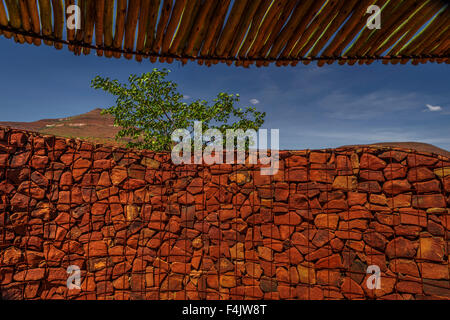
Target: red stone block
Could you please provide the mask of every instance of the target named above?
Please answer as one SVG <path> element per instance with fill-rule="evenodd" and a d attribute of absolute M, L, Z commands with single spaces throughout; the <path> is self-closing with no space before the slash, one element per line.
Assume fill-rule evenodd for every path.
<path fill-rule="evenodd" d="M 343 249 L 344 245 L 344 243 L 341 239 L 337 238 L 335 238 L 330 241 L 330 244 L 334 252 L 339 252 Z"/>
<path fill-rule="evenodd" d="M 276 280 L 270 278 L 272 275 L 267 275 L 269 276 L 263 276 L 260 281 L 260 287 L 262 291 L 266 293 L 270 293 L 277 292 L 278 286 L 278 284 Z M 275 271 L 274 270 L 273 274 L 274 276 Z"/>
<path fill-rule="evenodd" d="M 262 186 L 271 184 L 272 180 L 272 177 L 269 175 L 262 175 L 260 171 L 258 170 L 257 170 L 253 172 L 253 176 L 254 186 Z"/>
<path fill-rule="evenodd" d="M 243 287 L 243 295 L 244 299 L 247 298 L 252 298 L 257 299 L 259 300 L 263 298 L 264 294 L 264 293 L 260 288 L 259 286 L 247 286 L 247 285 Z"/>
<path fill-rule="evenodd" d="M 96 257 L 107 256 L 108 254 L 108 249 L 106 244 L 105 241 L 101 240 L 99 241 L 92 241 L 84 245 L 84 249 L 88 257 Z"/>
<path fill-rule="evenodd" d="M 412 203 L 413 207 L 426 209 L 429 208 L 445 208 L 446 206 L 446 201 L 444 196 L 440 194 L 433 194 L 429 195 L 414 195 L 412 198 Z"/>
<path fill-rule="evenodd" d="M 7 166 L 8 162 L 9 154 L 0 154 L 0 168 L 8 167 Z"/>
<path fill-rule="evenodd" d="M 123 275 L 112 281 L 112 284 L 115 289 L 122 290 L 128 290 L 130 287 L 129 275 Z M 116 293 L 118 292 L 116 291 L 115 291 Z"/>
<path fill-rule="evenodd" d="M 308 203 L 308 199 L 305 195 L 301 194 L 291 194 L 289 197 L 289 208 L 292 209 L 307 209 L 309 208 Z"/>
<path fill-rule="evenodd" d="M 324 229 L 321 229 L 316 232 L 312 241 L 313 244 L 318 247 L 321 247 L 327 243 L 332 239 L 334 238 L 334 234 L 332 231 Z"/>
<path fill-rule="evenodd" d="M 441 220 L 443 227 L 447 229 L 448 230 L 450 230 L 450 215 L 442 215 L 438 218 Z"/>
<path fill-rule="evenodd" d="M 261 233 L 263 236 L 264 237 L 274 239 L 280 239 L 280 233 L 277 226 L 269 224 L 265 224 L 261 226 Z"/>
<path fill-rule="evenodd" d="M 365 243 L 372 247 L 376 249 L 382 250 L 386 247 L 387 241 L 387 239 L 381 234 L 377 232 L 373 232 L 366 231 L 363 235 L 363 239 Z"/>
<path fill-rule="evenodd" d="M 31 155 L 31 152 L 24 152 L 22 153 L 17 153 L 13 155 L 10 163 L 10 167 L 13 168 L 19 168 L 25 166 L 29 159 Z"/>
<path fill-rule="evenodd" d="M 367 201 L 367 194 L 365 193 L 352 192 L 348 192 L 348 202 L 349 206 L 360 205 L 364 205 Z"/>
<path fill-rule="evenodd" d="M 203 179 L 198 177 L 199 178 L 194 178 L 189 184 L 187 188 L 187 191 L 192 194 L 194 195 L 199 193 L 203 191 L 204 187 L 204 183 Z"/>
<path fill-rule="evenodd" d="M 16 193 L 11 199 L 10 203 L 14 210 L 20 209 L 24 209 L 28 208 L 33 207 L 36 205 L 36 200 L 29 197 L 25 195 L 18 193 Z"/>
<path fill-rule="evenodd" d="M 339 254 L 333 254 L 333 255 L 318 260 L 314 265 L 316 269 L 334 269 L 343 268 L 341 257 Z"/>
<path fill-rule="evenodd" d="M 393 150 L 389 150 L 391 151 L 387 151 L 379 155 L 379 158 L 384 159 L 392 159 L 398 162 L 400 162 L 405 159 L 408 154 L 405 152 Z"/>
<path fill-rule="evenodd" d="M 383 171 L 386 178 L 388 180 L 400 179 L 406 177 L 407 171 L 407 167 L 399 163 L 389 163 Z"/>
<path fill-rule="evenodd" d="M 66 284 L 68 277 L 68 273 L 67 275 L 66 269 L 62 268 L 49 268 L 48 270 L 47 281 L 48 281 L 53 284 L 57 284 L 66 285 Z"/>
<path fill-rule="evenodd" d="M 13 279 L 16 281 L 37 281 L 43 279 L 45 275 L 45 269 L 43 268 L 35 268 L 33 269 L 29 269 L 17 272 L 14 274 Z"/>
<path fill-rule="evenodd" d="M 328 153 L 316 152 L 311 152 L 309 158 L 310 162 L 313 163 L 326 163 L 329 156 L 329 154 Z"/>
<path fill-rule="evenodd" d="M 323 209 L 326 210 L 342 211 L 348 209 L 348 205 L 346 200 L 344 199 L 339 199 L 337 200 L 332 200 L 327 202 L 323 205 Z"/>
<path fill-rule="evenodd" d="M 104 203 L 99 203 L 97 202 L 93 204 L 91 208 L 91 213 L 94 215 L 104 215 L 108 207 L 108 205 Z"/>
<path fill-rule="evenodd" d="M 419 294 L 423 293 L 422 292 L 422 283 L 419 281 L 407 281 L 399 280 L 399 281 L 396 286 L 397 291 L 404 293 Z"/>
<path fill-rule="evenodd" d="M 300 216 L 294 212 L 292 211 L 289 212 L 285 214 L 277 215 L 274 216 L 274 223 L 277 225 L 289 225 L 293 226 L 298 225 L 300 224 L 302 220 Z"/>
<path fill-rule="evenodd" d="M 332 183 L 336 174 L 334 170 L 325 169 L 323 170 L 311 169 L 309 173 L 309 179 L 312 181 L 328 183 Z M 290 180 L 293 181 L 300 181 L 298 180 Z"/>
<path fill-rule="evenodd" d="M 444 236 L 445 232 L 445 230 L 443 226 L 431 220 L 428 221 L 427 230 L 432 234 L 438 236 Z"/>
<path fill-rule="evenodd" d="M 358 191 L 362 192 L 373 193 L 380 193 L 382 190 L 380 184 L 376 181 L 363 181 L 358 183 Z"/>
<path fill-rule="evenodd" d="M 308 181 L 308 176 L 307 169 L 305 168 L 294 168 L 296 169 L 291 169 L 287 170 L 286 175 L 286 181 L 291 182 L 304 182 Z"/>
<path fill-rule="evenodd" d="M 138 189 L 146 185 L 146 183 L 144 180 L 134 179 L 130 179 L 126 180 L 122 187 L 125 190 L 133 190 Z"/>
<path fill-rule="evenodd" d="M 71 166 L 74 161 L 80 158 L 80 157 L 77 153 L 76 155 L 73 149 L 71 149 L 60 156 L 59 160 L 65 165 L 67 166 Z"/>
<path fill-rule="evenodd" d="M 372 180 L 382 182 L 386 181 L 385 180 L 383 173 L 384 172 L 379 171 L 367 170 L 361 170 L 359 173 L 360 178 L 364 179 L 365 180 Z M 385 168 L 384 170 L 386 170 Z"/>
<path fill-rule="evenodd" d="M 297 295 L 295 289 L 292 287 L 285 285 L 279 285 L 278 287 L 278 291 L 280 299 L 292 299 Z"/>
<path fill-rule="evenodd" d="M 370 211 L 364 207 L 358 206 L 354 206 L 350 208 L 350 210 L 339 213 L 339 215 L 340 219 L 344 220 L 363 219 L 368 219 L 372 218 L 372 215 Z"/>
<path fill-rule="evenodd" d="M 286 159 L 286 166 L 289 167 L 299 167 L 306 166 L 308 162 L 306 158 L 302 156 L 297 155 L 293 155 Z"/>
<path fill-rule="evenodd" d="M 195 199 L 193 195 L 185 191 L 182 191 L 178 193 L 178 203 L 185 205 L 193 204 L 195 201 Z"/>
<path fill-rule="evenodd" d="M 391 195 L 396 195 L 402 193 L 407 192 L 411 190 L 411 186 L 408 182 L 407 180 L 389 180 L 383 184 L 383 190 L 386 194 Z"/>
<path fill-rule="evenodd" d="M 395 273 L 400 273 L 405 275 L 409 275 L 415 277 L 419 277 L 419 270 L 417 265 L 413 260 L 401 259 L 395 259 L 390 261 L 389 266 L 390 270 Z"/>
<path fill-rule="evenodd" d="M 61 187 L 66 186 L 71 186 L 73 182 L 72 175 L 72 173 L 68 171 L 62 174 L 60 180 L 60 185 Z"/>
<path fill-rule="evenodd" d="M 45 190 L 40 188 L 38 185 L 31 181 L 23 181 L 18 188 L 18 192 L 21 192 L 30 196 L 35 199 L 40 200 L 44 199 L 45 195 Z"/>
<path fill-rule="evenodd" d="M 371 221 L 368 228 L 373 229 L 377 232 L 385 236 L 389 237 L 393 235 L 394 234 L 394 230 L 390 227 L 379 223 L 374 221 Z"/>
<path fill-rule="evenodd" d="M 2 264 L 7 265 L 14 265 L 18 263 L 22 260 L 22 251 L 19 249 L 15 247 L 10 247 L 4 251 L 2 257 L 2 261 L 1 259 Z"/>
<path fill-rule="evenodd" d="M 343 240 L 361 240 L 362 238 L 362 234 L 361 232 L 349 231 L 336 231 L 335 234 L 337 237 Z"/>
<path fill-rule="evenodd" d="M 25 288 L 24 293 L 24 298 L 27 299 L 32 299 L 36 297 L 39 289 L 40 283 L 38 282 L 34 283 L 28 283 Z"/>
<path fill-rule="evenodd" d="M 428 238 L 419 238 L 419 247 L 416 258 L 419 259 L 439 262 L 443 262 L 446 250 L 445 245 L 444 239 L 440 237 L 432 237 Z"/>
<path fill-rule="evenodd" d="M 417 191 L 417 193 L 440 193 L 441 191 L 440 183 L 437 179 L 433 180 L 422 182 L 413 183 L 414 189 L 418 190 Z"/>
<path fill-rule="evenodd" d="M 334 230 L 337 228 L 339 217 L 339 215 L 335 214 L 320 214 L 315 217 L 314 221 L 315 225 L 319 228 L 325 228 Z"/>
<path fill-rule="evenodd" d="M 296 265 L 300 263 L 304 260 L 302 255 L 297 248 L 293 247 L 291 247 L 286 251 L 290 264 Z"/>
<path fill-rule="evenodd" d="M 112 272 L 112 278 L 114 279 L 118 278 L 123 275 L 127 273 L 131 270 L 131 264 L 126 261 L 125 261 L 115 265 Z"/>
<path fill-rule="evenodd" d="M 21 147 L 25 146 L 26 143 L 28 139 L 27 140 L 27 135 L 23 132 L 14 132 L 16 133 L 11 133 L 9 139 L 9 144 L 16 146 Z"/>
<path fill-rule="evenodd" d="M 409 167 L 426 166 L 433 166 L 438 160 L 439 159 L 428 156 L 425 156 L 417 154 L 411 153 L 412 154 L 408 154 L 407 159 L 408 165 Z"/>
<path fill-rule="evenodd" d="M 448 193 L 450 193 L 450 176 L 447 176 L 443 178 L 443 182 L 444 190 Z"/>
<path fill-rule="evenodd" d="M 114 291 L 113 285 L 111 281 L 102 281 L 96 283 L 96 293 L 98 298 L 102 296 L 104 297 L 105 295 L 112 294 Z"/>
<path fill-rule="evenodd" d="M 289 195 L 289 189 L 286 187 L 275 187 L 275 194 L 274 192 L 275 200 L 278 201 L 285 201 L 288 199 Z M 286 184 L 285 184 L 286 186 L 288 185 Z"/>
<path fill-rule="evenodd" d="M 426 212 L 418 209 L 408 208 L 401 208 L 400 211 L 400 223 L 406 225 L 415 225 L 423 227 L 427 227 L 427 216 Z"/>
<path fill-rule="evenodd" d="M 335 287 L 339 287 L 340 284 L 342 280 L 341 281 L 342 276 L 341 272 L 337 271 L 329 270 L 318 270 L 316 276 L 316 278 L 317 284 L 331 286 Z"/>
<path fill-rule="evenodd" d="M 359 284 L 352 279 L 348 277 L 345 277 L 341 285 L 340 289 L 344 296 L 348 299 L 360 299 L 364 297 L 364 291 Z"/>
<path fill-rule="evenodd" d="M 72 171 L 74 179 L 77 181 L 89 170 L 92 164 L 92 162 L 86 159 L 77 159 L 73 164 Z"/>
<path fill-rule="evenodd" d="M 336 169 L 341 170 L 350 170 L 352 169 L 351 162 L 348 156 L 340 155 L 339 154 L 336 158 Z"/>
<path fill-rule="evenodd" d="M 75 219 L 69 215 L 69 214 L 65 212 L 61 212 L 54 220 L 55 223 L 59 225 L 67 225 L 67 227 L 70 222 L 74 223 L 75 221 Z"/>
<path fill-rule="evenodd" d="M 363 169 L 377 170 L 384 169 L 386 166 L 386 162 L 371 154 L 365 153 L 361 156 L 360 161 L 360 168 Z"/>
<path fill-rule="evenodd" d="M 323 289 L 317 286 L 316 286 L 297 285 L 296 290 L 297 298 L 300 300 L 323 300 L 324 298 L 324 294 Z"/>
<path fill-rule="evenodd" d="M 426 167 L 417 167 L 409 169 L 407 177 L 408 181 L 412 182 L 423 181 L 433 179 L 435 178 L 435 174 L 429 169 Z"/>
<path fill-rule="evenodd" d="M 402 237 L 396 237 L 396 238 L 390 241 L 387 245 L 385 250 L 386 254 L 389 258 L 411 258 L 415 256 L 417 249 L 417 243 L 411 241 Z"/>
<path fill-rule="evenodd" d="M 98 159 L 100 160 L 95 160 L 93 164 L 93 168 L 96 169 L 103 170 L 107 170 L 111 169 L 112 165 L 112 160 L 108 159 Z"/>
<path fill-rule="evenodd" d="M 449 278 L 449 268 L 448 264 L 444 263 L 445 264 L 441 264 L 426 262 L 419 262 L 418 264 L 423 278 L 428 279 L 444 279 L 448 280 Z"/>

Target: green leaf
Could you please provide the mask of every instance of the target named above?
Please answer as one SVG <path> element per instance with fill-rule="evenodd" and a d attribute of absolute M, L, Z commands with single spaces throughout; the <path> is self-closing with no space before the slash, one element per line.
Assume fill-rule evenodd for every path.
<path fill-rule="evenodd" d="M 225 134 L 227 129 L 257 130 L 264 124 L 265 112 L 259 112 L 254 108 L 248 108 L 234 107 L 239 101 L 239 94 L 234 95 L 222 92 L 218 94 L 211 104 L 204 100 L 197 100 L 190 103 L 183 102 L 183 95 L 177 91 L 178 84 L 165 79 L 171 71 L 166 69 L 159 70 L 155 68 L 150 72 L 137 76 L 133 74 L 129 76 L 127 84 L 122 84 L 117 80 L 96 76 L 91 82 L 91 87 L 97 90 L 103 90 L 116 97 L 115 105 L 102 110 L 102 114 L 109 114 L 115 117 L 114 125 L 122 127 L 115 138 L 127 138 L 131 140 L 127 145 L 131 147 L 156 151 L 170 151 L 172 146 L 171 135 L 175 129 L 186 129 L 193 133 L 194 121 L 203 121 L 203 130 L 212 129 L 219 129 L 224 135 L 223 143 L 226 144 L 226 138 Z"/>

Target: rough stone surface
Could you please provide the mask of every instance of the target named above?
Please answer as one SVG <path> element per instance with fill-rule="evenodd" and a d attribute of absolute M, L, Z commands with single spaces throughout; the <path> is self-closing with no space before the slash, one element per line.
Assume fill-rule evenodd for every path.
<path fill-rule="evenodd" d="M 42 137 L 28 132 L 0 128 L 0 299 L 291 299 L 450 299 L 448 254 L 450 229 L 450 190 L 449 159 L 411 151 L 370 147 L 309 151 L 280 151 L 280 171 L 274 176 L 261 176 L 258 165 L 225 164 L 215 165 L 173 165 L 168 154 L 92 145 L 78 140 Z M 68 290 L 66 285 L 68 265 L 80 266 L 82 290 Z M 381 289 L 369 289 L 367 269 L 372 264 L 381 268 Z"/>

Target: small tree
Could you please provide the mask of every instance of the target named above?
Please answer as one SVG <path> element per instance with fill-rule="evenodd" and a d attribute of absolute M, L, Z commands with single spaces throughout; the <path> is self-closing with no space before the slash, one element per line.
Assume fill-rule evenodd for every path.
<path fill-rule="evenodd" d="M 264 122 L 265 113 L 257 111 L 254 107 L 236 108 L 235 104 L 239 102 L 239 95 L 219 93 L 210 106 L 207 101 L 197 100 L 189 104 L 183 102 L 183 95 L 177 91 L 177 84 L 171 81 L 165 80 L 170 70 L 162 69 L 163 70 L 154 69 L 149 73 L 145 73 L 140 76 L 130 75 L 127 85 L 119 83 L 118 80 L 112 80 L 98 76 L 92 80 L 91 86 L 95 89 L 101 89 L 117 97 L 116 105 L 103 110 L 101 114 L 112 114 L 115 118 L 115 125 L 120 126 L 121 130 L 117 134 L 116 139 L 127 137 L 132 140 L 126 146 L 144 149 L 149 149 L 155 151 L 169 151 L 173 144 L 171 137 L 172 132 L 177 129 L 188 129 L 192 134 L 195 121 L 202 121 L 204 131 L 210 129 L 218 129 L 224 136 L 227 129 L 258 130 Z"/>

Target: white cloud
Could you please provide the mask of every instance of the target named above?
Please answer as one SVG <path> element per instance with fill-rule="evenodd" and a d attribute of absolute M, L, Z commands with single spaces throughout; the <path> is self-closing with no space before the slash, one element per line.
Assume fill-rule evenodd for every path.
<path fill-rule="evenodd" d="M 184 95 L 183 98 L 185 100 L 187 100 L 191 98 L 189 95 Z"/>
<path fill-rule="evenodd" d="M 424 110 L 424 111 L 428 111 L 433 112 L 442 111 L 442 107 L 440 106 L 435 106 L 428 104 L 426 104 L 426 107 L 429 108 Z"/>
<path fill-rule="evenodd" d="M 254 105 L 258 104 L 261 102 L 257 99 L 253 98 L 254 99 L 249 100 L 250 103 Z"/>

